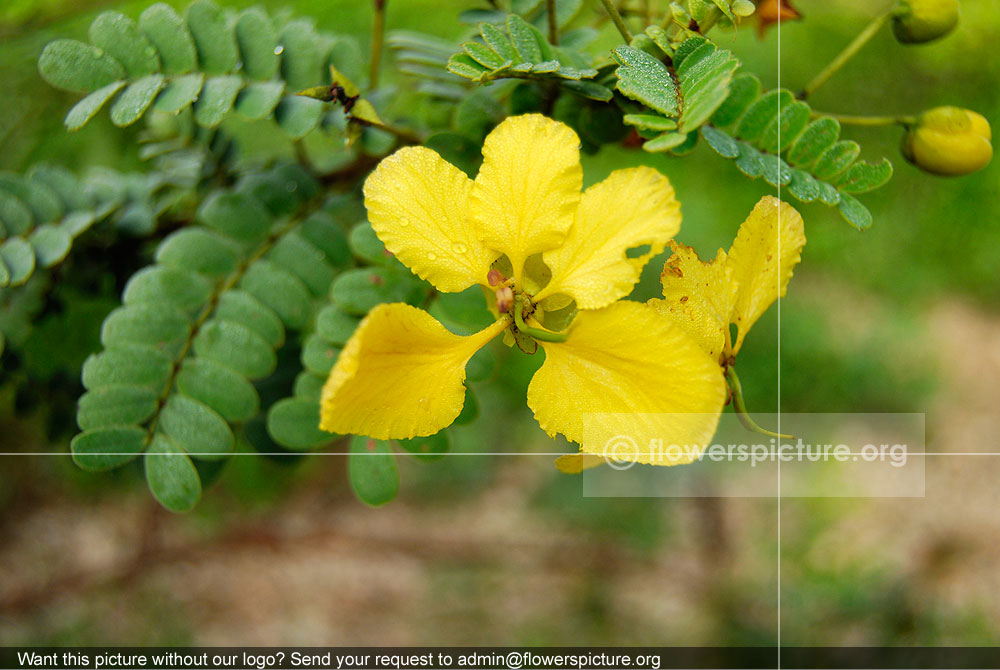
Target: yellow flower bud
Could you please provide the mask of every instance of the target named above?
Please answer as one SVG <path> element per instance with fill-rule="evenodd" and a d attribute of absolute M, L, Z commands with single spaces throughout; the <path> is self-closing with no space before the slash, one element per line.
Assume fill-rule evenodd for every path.
<path fill-rule="evenodd" d="M 991 129 L 988 121 L 981 115 L 966 109 L 950 106 L 944 106 L 931 109 L 921 114 L 903 139 L 902 150 L 904 157 L 919 168 L 929 173 L 946 176 L 959 176 L 971 173 L 986 166 L 992 158 Z"/>
<path fill-rule="evenodd" d="M 916 44 L 928 42 L 944 36 L 951 32 L 957 24 L 959 17 L 959 0 L 899 0 L 893 19 L 893 33 L 898 41 L 905 44 Z"/>

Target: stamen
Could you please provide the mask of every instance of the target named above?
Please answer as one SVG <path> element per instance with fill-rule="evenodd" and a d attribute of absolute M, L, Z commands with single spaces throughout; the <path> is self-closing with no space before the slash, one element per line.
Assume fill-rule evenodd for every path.
<path fill-rule="evenodd" d="M 509 312 L 514 303 L 514 296 L 512 288 L 508 286 L 502 286 L 496 290 L 496 305 L 497 311 L 501 314 Z"/>

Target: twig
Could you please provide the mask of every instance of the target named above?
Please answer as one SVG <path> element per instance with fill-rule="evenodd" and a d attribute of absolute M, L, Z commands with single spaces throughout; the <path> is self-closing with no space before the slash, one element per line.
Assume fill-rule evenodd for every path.
<path fill-rule="evenodd" d="M 546 0 L 546 8 L 548 24 L 548 41 L 553 45 L 558 45 L 559 36 L 558 31 L 558 24 L 556 6 L 556 0 Z"/>
<path fill-rule="evenodd" d="M 609 16 L 626 43 L 631 43 L 633 38 L 628 28 L 625 24 L 620 14 L 614 5 L 613 0 L 601 0 L 602 3 Z"/>
<path fill-rule="evenodd" d="M 374 0 L 374 5 L 375 11 L 373 21 L 373 28 L 370 61 L 370 66 L 369 89 L 376 89 L 379 83 L 385 27 L 385 8 L 387 0 Z"/>
<path fill-rule="evenodd" d="M 890 18 L 895 7 L 895 2 L 889 7 L 877 16 L 822 70 L 808 83 L 798 95 L 799 99 L 805 99 L 824 84 L 853 56 L 873 37 Z"/>

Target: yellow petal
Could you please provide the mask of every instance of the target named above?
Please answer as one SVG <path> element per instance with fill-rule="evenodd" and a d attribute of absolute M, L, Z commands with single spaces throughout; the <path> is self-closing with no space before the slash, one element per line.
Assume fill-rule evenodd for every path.
<path fill-rule="evenodd" d="M 333 433 L 363 435 L 379 439 L 400 439 L 432 435 L 453 422 L 463 408 L 465 393 L 465 366 L 473 354 L 507 326 L 505 321 L 500 321 L 474 335 L 464 337 L 452 334 L 426 312 L 405 304 L 380 304 L 363 320 L 341 353 L 322 391 L 320 428 Z"/>
<path fill-rule="evenodd" d="M 598 309 L 628 295 L 632 290 L 648 260 L 663 251 L 666 244 L 680 229 L 681 218 L 680 205 L 667 178 L 648 166 L 615 171 L 605 180 L 588 188 L 582 196 L 574 224 L 562 246 L 544 254 L 543 259 L 552 271 L 552 279 L 537 298 L 560 293 L 572 295 L 580 309 Z M 625 255 L 628 250 L 646 246 L 650 248 L 634 258 Z"/>
<path fill-rule="evenodd" d="M 616 451 L 612 455 L 641 463 L 672 464 L 691 461 L 695 455 L 692 451 L 675 459 L 673 450 L 652 451 L 647 448 L 650 439 L 662 439 L 666 445 L 684 445 L 695 450 L 711 442 L 727 393 L 720 366 L 703 352 L 698 344 L 667 318 L 646 305 L 622 300 L 600 310 L 579 312 L 565 343 L 542 343 L 547 357 L 528 387 L 528 403 L 542 428 L 551 436 L 560 433 L 581 446 L 582 451 L 600 456 L 607 455 L 605 447 L 624 435 L 640 447 L 630 455 Z"/>
<path fill-rule="evenodd" d="M 665 314 L 695 339 L 712 359 L 718 361 L 726 346 L 730 314 L 732 309 L 731 269 L 726 265 L 726 253 L 720 249 L 714 262 L 707 263 L 700 260 L 694 249 L 672 240 L 670 246 L 673 252 L 665 264 L 661 276 L 664 300 L 650 300 L 649 304 Z"/>
<path fill-rule="evenodd" d="M 730 319 L 739 329 L 732 353 L 738 352 L 746 334 L 757 320 L 777 298 L 784 296 L 795 266 L 801 260 L 801 251 L 806 242 L 802 217 L 793 207 L 771 196 L 766 196 L 760 200 L 739 230 L 729 253 L 727 263 L 732 270 L 732 279 L 735 288 L 733 308 Z"/>
<path fill-rule="evenodd" d="M 585 470 L 605 464 L 606 460 L 602 457 L 589 454 L 577 453 L 579 454 L 567 454 L 557 457 L 554 462 L 557 469 L 566 474 L 580 474 Z"/>
<path fill-rule="evenodd" d="M 457 292 L 477 283 L 485 284 L 489 266 L 498 254 L 487 250 L 469 219 L 469 196 L 473 183 L 463 172 L 443 159 L 432 150 L 422 147 L 406 147 L 383 160 L 365 182 L 364 191 L 369 220 L 379 238 L 389 251 L 416 274 L 431 283 L 441 292 Z"/>
<path fill-rule="evenodd" d="M 576 134 L 566 125 L 537 114 L 507 118 L 488 135 L 483 146 L 484 161 L 472 190 L 472 215 L 487 247 L 507 255 L 512 263 L 515 278 L 520 280 L 524 261 L 528 256 L 555 248 L 561 244 L 572 223 L 579 202 L 582 185 L 582 170 L 579 160 L 579 140 Z"/>

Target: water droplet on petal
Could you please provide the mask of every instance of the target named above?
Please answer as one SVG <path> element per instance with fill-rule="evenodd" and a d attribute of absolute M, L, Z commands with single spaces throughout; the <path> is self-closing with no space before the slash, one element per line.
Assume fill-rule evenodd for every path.
<path fill-rule="evenodd" d="M 402 227 L 406 227 L 410 224 L 409 220 L 405 218 L 401 218 L 399 221 L 399 225 Z"/>
<path fill-rule="evenodd" d="M 427 259 L 430 261 L 435 261 L 437 258 L 436 254 L 432 252 L 431 252 L 427 254 Z"/>
<path fill-rule="evenodd" d="M 455 243 L 452 247 L 454 252 L 457 254 L 465 254 L 468 250 L 467 246 L 461 243 Z"/>

